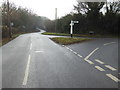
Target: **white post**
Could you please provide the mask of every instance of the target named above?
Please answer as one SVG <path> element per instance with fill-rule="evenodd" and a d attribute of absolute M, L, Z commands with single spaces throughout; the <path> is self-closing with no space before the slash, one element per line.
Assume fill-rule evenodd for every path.
<path fill-rule="evenodd" d="M 72 38 L 73 30 L 73 26 L 74 24 L 72 20 L 71 21 L 70 25 L 71 27 L 70 32 Z"/>
<path fill-rule="evenodd" d="M 70 34 L 73 34 L 73 25 L 71 25 L 71 29 Z"/>
<path fill-rule="evenodd" d="M 72 36 L 73 33 L 73 27 L 74 23 L 79 23 L 79 21 L 72 21 L 71 19 L 70 27 L 71 25 L 70 32 L 72 38 L 73 34 Z"/>

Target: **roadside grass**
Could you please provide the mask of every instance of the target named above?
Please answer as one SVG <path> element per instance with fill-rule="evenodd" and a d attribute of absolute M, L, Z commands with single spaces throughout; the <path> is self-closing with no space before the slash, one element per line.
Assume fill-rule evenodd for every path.
<path fill-rule="evenodd" d="M 41 34 L 46 35 L 52 35 L 65 36 L 70 36 L 70 34 L 64 33 L 53 33 L 49 32 L 45 32 Z"/>
<path fill-rule="evenodd" d="M 56 37 L 54 38 L 50 38 L 50 39 L 59 44 L 63 45 L 67 45 L 77 43 L 88 41 L 93 39 L 81 38 L 75 38 L 63 37 Z"/>
<path fill-rule="evenodd" d="M 86 34 L 73 34 L 73 37 L 86 37 L 99 38 L 120 38 L 120 36 L 114 35 L 105 35 L 93 34 L 94 35 Z M 65 36 L 70 36 L 70 34 L 66 33 L 56 33 L 46 32 L 41 34 L 46 35 L 52 35 Z"/>
<path fill-rule="evenodd" d="M 2 40 L 0 40 L 0 48 L 3 44 L 4 45 L 10 41 L 14 39 L 20 35 L 24 33 L 17 33 L 19 34 L 14 34 L 13 33 L 12 38 L 2 38 Z"/>

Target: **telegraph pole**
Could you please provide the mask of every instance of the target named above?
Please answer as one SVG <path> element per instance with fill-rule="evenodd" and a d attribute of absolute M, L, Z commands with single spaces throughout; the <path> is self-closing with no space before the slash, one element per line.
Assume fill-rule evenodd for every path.
<path fill-rule="evenodd" d="M 9 0 L 7 0 L 7 23 L 9 34 L 9 38 L 12 38 L 11 32 L 10 19 L 10 14 L 9 10 L 10 12 L 9 4 Z"/>
<path fill-rule="evenodd" d="M 55 33 L 57 30 L 57 8 L 55 8 Z"/>

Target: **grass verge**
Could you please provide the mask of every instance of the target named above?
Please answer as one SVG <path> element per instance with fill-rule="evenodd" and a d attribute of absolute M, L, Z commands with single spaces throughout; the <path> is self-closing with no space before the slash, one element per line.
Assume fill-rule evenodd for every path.
<path fill-rule="evenodd" d="M 120 37 L 119 37 L 116 35 L 102 35 L 94 34 L 96 35 L 84 34 L 73 34 L 73 37 L 87 37 L 100 38 L 110 38 L 108 37 L 113 38 L 120 38 Z M 56 33 L 46 32 L 41 34 L 46 35 L 52 35 L 65 36 L 70 36 L 70 34 L 64 33 Z"/>
<path fill-rule="evenodd" d="M 65 36 L 70 36 L 70 34 L 64 33 L 56 33 L 46 32 L 41 34 L 46 35 L 52 35 Z"/>
<path fill-rule="evenodd" d="M 56 37 L 54 38 L 50 38 L 50 39 L 59 44 L 66 45 L 77 43 L 78 43 L 82 42 L 91 40 L 93 39 L 81 38 L 74 38 L 62 37 Z"/>
<path fill-rule="evenodd" d="M 17 34 L 13 34 L 12 38 L 2 38 L 2 40 L 0 42 L 0 47 L 5 44 L 14 39 L 23 33 L 19 33 Z"/>

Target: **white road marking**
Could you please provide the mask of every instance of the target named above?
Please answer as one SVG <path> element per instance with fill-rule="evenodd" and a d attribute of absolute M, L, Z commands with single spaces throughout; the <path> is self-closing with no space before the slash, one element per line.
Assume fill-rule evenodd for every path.
<path fill-rule="evenodd" d="M 43 52 L 45 51 L 34 51 L 37 53 Z"/>
<path fill-rule="evenodd" d="M 32 44 L 31 42 L 30 49 L 31 51 L 32 48 Z"/>
<path fill-rule="evenodd" d="M 65 47 L 67 47 L 66 45 Z"/>
<path fill-rule="evenodd" d="M 25 75 L 23 81 L 23 85 L 26 85 L 27 83 L 29 71 L 30 62 L 31 56 L 29 55 L 27 64 L 25 72 Z"/>
<path fill-rule="evenodd" d="M 68 49 L 72 52 L 74 50 L 70 49 Z"/>
<path fill-rule="evenodd" d="M 114 71 L 118 70 L 114 68 L 109 65 L 106 65 L 104 66 L 113 71 Z"/>
<path fill-rule="evenodd" d="M 90 64 L 95 64 L 93 62 L 89 60 L 84 60 Z"/>
<path fill-rule="evenodd" d="M 94 67 L 100 71 L 106 71 L 104 69 L 99 66 L 96 66 Z"/>
<path fill-rule="evenodd" d="M 107 76 L 116 82 L 120 81 L 119 79 L 111 74 L 106 74 L 106 76 Z"/>
<path fill-rule="evenodd" d="M 70 49 L 68 47 L 65 48 Z"/>
<path fill-rule="evenodd" d="M 104 46 L 109 45 L 117 42 L 111 42 L 109 43 L 105 43 Z"/>
<path fill-rule="evenodd" d="M 86 60 L 91 56 L 92 56 L 93 53 L 99 49 L 100 48 L 96 48 L 96 49 L 92 51 L 89 55 L 85 57 L 85 61 Z"/>
<path fill-rule="evenodd" d="M 73 51 L 74 54 L 77 54 L 77 52 Z"/>
<path fill-rule="evenodd" d="M 83 57 L 80 55 L 76 52 L 69 48 L 65 46 L 66 48 L 72 52 L 80 57 Z M 63 45 L 62 44 L 62 46 L 63 46 Z"/>
<path fill-rule="evenodd" d="M 68 49 L 72 52 L 80 57 L 82 57 L 82 56 L 78 54 L 78 53 L 67 47 L 66 48 Z"/>
<path fill-rule="evenodd" d="M 78 56 L 82 58 L 83 57 L 79 54 L 77 54 Z"/>
<path fill-rule="evenodd" d="M 95 61 L 101 64 L 103 64 L 105 63 L 100 60 L 96 59 L 95 60 Z"/>

